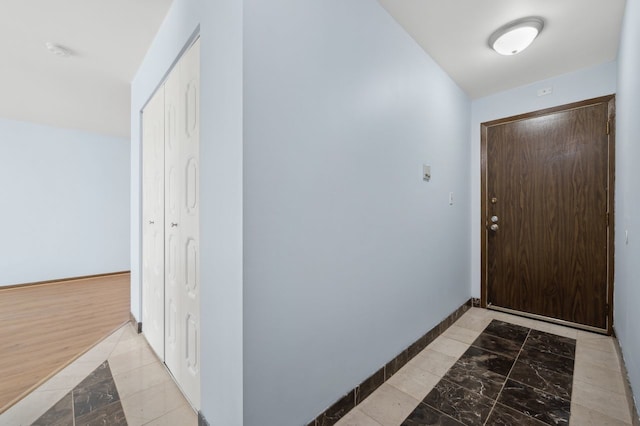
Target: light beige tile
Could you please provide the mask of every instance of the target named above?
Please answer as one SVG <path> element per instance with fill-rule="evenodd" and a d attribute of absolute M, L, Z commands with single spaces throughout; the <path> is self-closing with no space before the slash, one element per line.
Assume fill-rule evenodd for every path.
<path fill-rule="evenodd" d="M 197 426 L 198 422 L 198 417 L 194 410 L 188 405 L 183 405 L 178 408 L 173 410 L 168 413 L 145 424 L 145 426 L 173 426 L 177 425 L 184 426 Z"/>
<path fill-rule="evenodd" d="M 473 330 L 466 328 L 460 327 L 454 324 L 447 329 L 442 335 L 443 336 L 456 340 L 463 343 L 470 344 L 482 333 L 477 330 Z"/>
<path fill-rule="evenodd" d="M 442 377 L 457 360 L 457 358 L 428 349 L 425 349 L 410 361 L 407 365 L 412 365 L 437 376 Z"/>
<path fill-rule="evenodd" d="M 407 364 L 402 368 L 387 381 L 387 383 L 393 386 L 420 401 L 424 398 L 439 381 L 440 377 L 419 368 L 412 364 Z"/>
<path fill-rule="evenodd" d="M 615 352 L 606 352 L 585 347 L 583 342 L 577 340 L 576 351 L 576 362 L 581 361 L 588 362 L 617 372 L 621 372 L 621 368 L 617 353 Z"/>
<path fill-rule="evenodd" d="M 69 392 L 62 390 L 52 390 L 38 391 L 38 390 L 29 394 L 24 398 L 9 409 L 0 416 L 0 425 L 22 426 L 26 426 L 30 425 Z"/>
<path fill-rule="evenodd" d="M 441 335 L 432 342 L 427 348 L 444 354 L 458 358 L 468 349 L 470 345 Z"/>
<path fill-rule="evenodd" d="M 572 402 L 581 405 L 606 416 L 625 422 L 630 423 L 631 419 L 626 397 L 622 395 L 604 390 L 588 383 L 574 380 L 572 395 Z"/>
<path fill-rule="evenodd" d="M 480 316 L 475 314 L 471 314 L 470 310 L 454 323 L 456 326 L 480 332 L 482 332 L 491 321 L 492 319 L 486 316 Z"/>
<path fill-rule="evenodd" d="M 99 345 L 94 347 L 82 355 L 77 360 L 81 362 L 95 362 L 98 366 L 107 359 L 113 348 L 111 345 Z M 114 344 L 117 342 L 113 342 Z"/>
<path fill-rule="evenodd" d="M 40 415 L 34 417 L 34 413 L 29 413 L 28 407 L 17 408 L 13 406 L 6 411 L 0 415 L 0 425 L 28 426 L 32 424 Z"/>
<path fill-rule="evenodd" d="M 382 425 L 364 413 L 356 407 L 348 413 L 341 419 L 336 423 L 336 426 L 382 426 Z"/>
<path fill-rule="evenodd" d="M 138 337 L 140 335 L 135 328 L 131 323 L 127 323 L 122 329 L 123 330 L 119 340 L 121 342 L 125 340 Z"/>
<path fill-rule="evenodd" d="M 538 329 L 541 327 L 541 322 L 528 318 L 509 314 L 500 312 L 496 312 L 494 319 L 525 327 L 529 328 Z"/>
<path fill-rule="evenodd" d="M 383 426 L 399 426 L 404 420 L 418 405 L 419 401 L 394 387 L 385 383 L 359 405 L 359 409 L 364 413 L 375 420 Z"/>
<path fill-rule="evenodd" d="M 40 386 L 37 390 L 63 390 L 70 391 L 100 365 L 101 361 L 81 361 L 77 360 L 62 370 Z"/>
<path fill-rule="evenodd" d="M 571 411 L 570 424 L 578 426 L 624 426 L 631 425 L 631 423 L 624 422 L 607 416 L 596 411 L 594 411 L 579 404 L 571 402 Z"/>
<path fill-rule="evenodd" d="M 484 318 L 491 317 L 494 311 L 493 311 L 483 308 L 471 307 L 464 315 L 470 316 L 474 316 L 480 318 Z"/>
<path fill-rule="evenodd" d="M 625 395 L 624 379 L 621 372 L 617 372 L 583 360 L 584 359 L 577 359 L 574 368 L 574 380 L 587 383 L 608 391 L 620 394 Z"/>
<path fill-rule="evenodd" d="M 126 352 L 120 353 L 109 357 L 109 362 L 111 370 L 114 375 L 123 373 L 159 361 L 158 359 L 148 346 L 144 345 Z"/>
<path fill-rule="evenodd" d="M 122 404 L 128 423 L 133 424 L 143 424 L 164 415 L 177 408 L 187 403 L 175 384 L 171 381 L 165 381 L 163 383 L 153 386 L 129 396 L 121 399 Z"/>
<path fill-rule="evenodd" d="M 149 423 L 143 418 L 131 415 L 128 414 L 126 410 L 125 411 L 125 415 L 127 423 L 128 426 L 142 426 L 146 423 Z"/>
<path fill-rule="evenodd" d="M 113 376 L 120 398 L 124 398 L 140 391 L 167 381 L 172 380 L 169 374 L 160 362 L 154 362 L 144 366 L 118 374 Z"/>
<path fill-rule="evenodd" d="M 134 350 L 142 348 L 147 346 L 147 342 L 142 335 L 122 340 L 117 343 L 110 355 L 111 357 Z"/>
<path fill-rule="evenodd" d="M 578 340 L 583 347 L 589 349 L 597 350 L 612 353 L 616 353 L 615 343 L 613 337 L 601 335 L 580 331 L 578 334 Z"/>

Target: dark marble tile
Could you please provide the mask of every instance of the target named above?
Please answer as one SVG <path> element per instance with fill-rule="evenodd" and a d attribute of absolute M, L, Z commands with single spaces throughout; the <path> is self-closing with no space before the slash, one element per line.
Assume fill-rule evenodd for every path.
<path fill-rule="evenodd" d="M 107 360 L 99 366 L 82 381 L 75 387 L 89 388 L 94 384 L 102 381 L 106 379 L 112 378 L 112 374 Z"/>
<path fill-rule="evenodd" d="M 385 368 L 383 367 L 360 384 L 355 390 L 355 404 L 357 405 L 369 396 L 374 391 L 385 382 Z"/>
<path fill-rule="evenodd" d="M 527 340 L 525 343 L 525 347 L 530 347 L 538 350 L 539 351 L 553 354 L 575 359 L 576 340 L 569 338 L 535 330 L 531 330 Z"/>
<path fill-rule="evenodd" d="M 32 424 L 32 426 L 73 426 L 73 417 L 72 394 L 70 392 L 66 395 Z"/>
<path fill-rule="evenodd" d="M 75 417 L 79 417 L 113 403 L 119 401 L 119 397 L 114 380 L 110 378 L 97 383 L 93 383 L 90 387 L 85 387 L 77 386 L 73 391 L 73 401 Z"/>
<path fill-rule="evenodd" d="M 355 406 L 356 399 L 360 402 L 373 390 L 394 374 L 411 359 L 419 353 L 439 336 L 468 310 L 469 306 L 463 305 L 430 330 L 424 335 L 419 338 L 405 350 L 359 386 L 351 391 L 337 402 L 322 413 L 309 423 L 308 426 L 326 426 L 335 424 L 348 411 Z M 380 381 L 380 370 L 383 374 L 382 381 Z"/>
<path fill-rule="evenodd" d="M 529 416 L 551 425 L 568 425 L 570 414 L 570 401 L 560 398 L 556 396 L 517 382 L 512 380 L 508 380 L 498 400 L 498 402 Z"/>
<path fill-rule="evenodd" d="M 471 344 L 474 346 L 507 356 L 515 358 L 520 351 L 522 344 L 512 340 L 504 339 L 484 332 Z"/>
<path fill-rule="evenodd" d="M 456 362 L 445 375 L 443 378 L 459 385 L 466 389 L 470 390 L 491 399 L 496 399 L 502 387 L 506 380 L 506 377 L 486 369 L 477 367 L 466 363 Z"/>
<path fill-rule="evenodd" d="M 423 400 L 424 403 L 442 412 L 467 425 L 482 425 L 488 416 L 493 405 L 493 401 L 480 395 L 465 389 L 458 385 L 443 379 L 439 382 Z"/>
<path fill-rule="evenodd" d="M 574 360 L 570 358 L 564 357 L 546 352 L 542 352 L 536 349 L 529 347 L 525 343 L 525 346 L 521 352 L 518 359 L 529 364 L 539 364 L 547 369 L 558 373 L 572 376 L 574 369 Z"/>
<path fill-rule="evenodd" d="M 431 426 L 429 425 L 438 426 L 465 426 L 461 423 L 431 407 L 421 402 L 412 413 L 405 420 L 402 424 L 402 426 Z"/>
<path fill-rule="evenodd" d="M 457 362 L 464 365 L 466 369 L 470 370 L 474 369 L 485 369 L 506 377 L 511 369 L 515 360 L 515 357 L 509 357 L 471 346 L 461 357 Z"/>
<path fill-rule="evenodd" d="M 127 426 L 127 423 L 123 409 L 120 401 L 115 402 L 110 404 L 79 417 L 77 415 L 75 421 L 75 426 Z"/>
<path fill-rule="evenodd" d="M 354 389 L 330 407 L 313 422 L 309 423 L 319 426 L 331 426 L 333 425 L 348 412 L 355 407 L 355 389 Z"/>
<path fill-rule="evenodd" d="M 408 351 L 404 350 L 391 361 L 385 365 L 385 380 L 387 380 L 403 367 L 409 360 Z"/>
<path fill-rule="evenodd" d="M 546 424 L 526 415 L 501 404 L 497 403 L 491 413 L 486 423 L 487 426 L 512 426 L 516 425 L 521 426 L 542 426 Z"/>
<path fill-rule="evenodd" d="M 511 372 L 509 378 L 568 400 L 572 399 L 571 398 L 573 377 L 570 375 L 562 374 L 552 370 L 547 369 L 543 364 L 537 363 L 528 363 L 518 360 Z"/>
<path fill-rule="evenodd" d="M 530 330 L 530 329 L 525 327 L 497 320 L 493 320 L 483 331 L 483 333 L 487 333 L 497 337 L 514 341 L 522 344 L 525 340 Z"/>

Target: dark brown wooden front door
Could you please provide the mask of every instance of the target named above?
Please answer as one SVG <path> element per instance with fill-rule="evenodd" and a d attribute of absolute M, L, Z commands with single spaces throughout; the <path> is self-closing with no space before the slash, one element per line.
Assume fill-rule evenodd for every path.
<path fill-rule="evenodd" d="M 483 186 L 482 190 L 483 250 L 483 303 L 490 305 L 589 326 L 609 332 L 611 324 L 609 313 L 612 267 L 613 136 L 614 98 L 611 96 L 482 124 Z"/>

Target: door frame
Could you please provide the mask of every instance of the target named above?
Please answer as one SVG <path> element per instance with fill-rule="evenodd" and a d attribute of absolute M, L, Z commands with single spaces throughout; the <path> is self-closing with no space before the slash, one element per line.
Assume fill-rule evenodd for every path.
<path fill-rule="evenodd" d="M 606 329 L 601 329 L 529 313 L 500 308 L 505 311 L 542 320 L 589 330 L 610 335 L 612 333 L 613 321 L 614 253 L 615 219 L 614 211 L 615 171 L 615 95 L 614 94 L 581 101 L 481 123 L 481 209 L 480 213 L 481 233 L 481 296 L 480 303 L 483 308 L 497 308 L 488 306 L 488 235 L 489 217 L 488 213 L 487 162 L 488 129 L 493 126 L 533 118 L 604 103 L 608 104 L 608 178 L 607 207 L 609 224 L 607 238 L 607 294 Z"/>

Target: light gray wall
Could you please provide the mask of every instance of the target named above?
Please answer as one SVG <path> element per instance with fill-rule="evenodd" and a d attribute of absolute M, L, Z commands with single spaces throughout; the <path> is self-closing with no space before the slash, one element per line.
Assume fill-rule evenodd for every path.
<path fill-rule="evenodd" d="M 129 145 L 126 139 L 5 119 L 0 119 L 0 221 L 2 228 L 0 251 L 0 286 L 123 271 L 129 270 L 129 225 L 128 221 L 129 199 Z"/>
<path fill-rule="evenodd" d="M 374 0 L 275 0 L 269 1 L 245 0 L 244 17 L 244 279 L 244 425 L 304 425 L 469 299 L 469 135 L 470 103 L 467 97 Z M 432 182 L 421 180 L 423 162 L 432 165 Z M 449 191 L 454 192 L 455 205 L 448 205 Z"/>
<path fill-rule="evenodd" d="M 242 14 L 243 2 L 239 0 L 174 0 L 168 14 L 132 83 L 131 200 L 131 252 L 132 274 L 131 300 L 133 314 L 140 319 L 140 216 L 141 165 L 140 112 L 199 25 L 201 38 L 201 126 L 200 130 L 201 262 L 201 410 L 211 425 L 239 426 L 243 425 L 242 378 L 242 115 Z"/>
<path fill-rule="evenodd" d="M 484 122 L 597 97 L 616 93 L 617 67 L 616 62 L 609 62 L 600 65 L 580 70 L 528 85 L 475 100 L 472 102 L 470 147 L 471 159 L 471 292 L 474 297 L 480 297 L 481 261 L 480 257 L 481 217 L 481 206 L 480 133 L 480 125 Z M 537 89 L 552 87 L 553 91 L 551 95 L 537 97 Z"/>
<path fill-rule="evenodd" d="M 640 129 L 640 0 L 627 0 L 618 60 L 618 79 L 616 145 L 616 242 L 614 326 L 622 348 L 632 387 L 636 395 L 636 403 L 640 403 L 640 335 L 638 328 L 640 321 L 640 311 L 638 307 L 640 296 L 640 193 L 638 186 L 639 179 L 640 147 L 639 141 Z M 625 233 L 628 233 L 628 244 L 625 239 Z"/>

